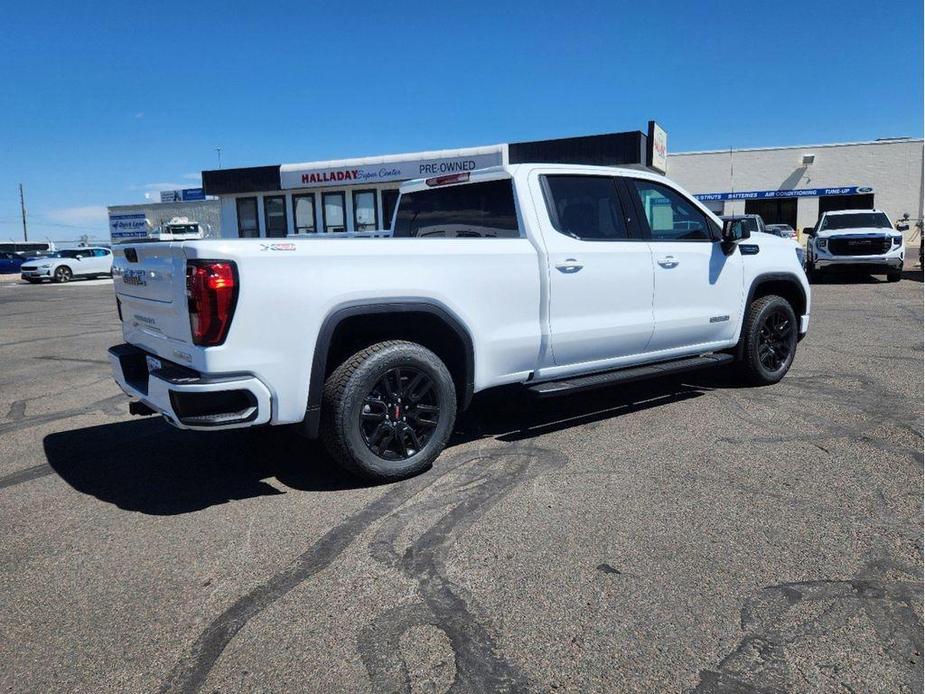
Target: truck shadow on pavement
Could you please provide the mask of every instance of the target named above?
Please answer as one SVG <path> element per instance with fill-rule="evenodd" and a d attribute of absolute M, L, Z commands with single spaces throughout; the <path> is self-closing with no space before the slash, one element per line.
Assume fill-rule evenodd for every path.
<path fill-rule="evenodd" d="M 174 515 L 194 512 L 231 501 L 286 493 L 284 488 L 312 492 L 336 491 L 369 486 L 338 467 L 328 456 L 319 442 L 307 440 L 287 428 L 265 428 L 212 432 L 177 431 L 158 418 L 151 417 L 50 434 L 42 441 L 49 468 L 75 489 L 126 510 L 155 515 Z M 476 396 L 470 409 L 459 419 L 449 447 L 488 437 L 511 443 L 577 426 L 589 424 L 701 395 L 707 388 L 724 386 L 700 380 L 693 386 L 674 377 L 540 401 L 518 388 L 501 388 Z"/>

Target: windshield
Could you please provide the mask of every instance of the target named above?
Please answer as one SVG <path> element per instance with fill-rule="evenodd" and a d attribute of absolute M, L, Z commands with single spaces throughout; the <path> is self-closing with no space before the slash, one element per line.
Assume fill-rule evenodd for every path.
<path fill-rule="evenodd" d="M 198 225 L 170 225 L 165 227 L 164 232 L 172 234 L 193 234 L 198 233 L 199 230 Z"/>
<path fill-rule="evenodd" d="M 867 228 L 879 228 L 890 229 L 892 228 L 889 220 L 885 214 L 881 212 L 865 212 L 859 213 L 828 215 L 824 218 L 819 231 Z"/>

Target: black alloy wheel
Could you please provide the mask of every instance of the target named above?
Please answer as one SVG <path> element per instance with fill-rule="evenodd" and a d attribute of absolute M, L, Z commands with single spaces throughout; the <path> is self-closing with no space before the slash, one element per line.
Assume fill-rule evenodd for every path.
<path fill-rule="evenodd" d="M 776 295 L 766 295 L 751 302 L 743 323 L 739 366 L 745 381 L 755 385 L 769 385 L 779 382 L 790 369 L 796 353 L 799 325 L 793 306 L 785 299 Z"/>
<path fill-rule="evenodd" d="M 66 266 L 60 266 L 55 270 L 54 275 L 54 281 L 58 283 L 65 283 L 69 281 L 72 277 L 72 273 L 70 269 Z"/>
<path fill-rule="evenodd" d="M 770 372 L 777 372 L 787 363 L 791 356 L 794 342 L 793 337 L 794 326 L 790 316 L 781 308 L 777 308 L 766 315 L 759 331 L 758 350 L 758 357 L 762 365 Z"/>
<path fill-rule="evenodd" d="M 446 365 L 435 353 L 419 344 L 403 340 L 389 340 L 370 345 L 346 358 L 326 379 L 322 401 L 320 435 L 331 457 L 349 471 L 365 479 L 376 482 L 393 481 L 418 474 L 431 466 L 446 445 L 452 432 L 457 412 L 456 385 Z"/>
<path fill-rule="evenodd" d="M 385 372 L 365 398 L 360 415 L 360 425 L 364 442 L 372 453 L 385 460 L 403 460 L 411 457 L 424 448 L 439 423 L 441 412 L 434 381 L 423 371 L 408 366 L 392 368 Z"/>

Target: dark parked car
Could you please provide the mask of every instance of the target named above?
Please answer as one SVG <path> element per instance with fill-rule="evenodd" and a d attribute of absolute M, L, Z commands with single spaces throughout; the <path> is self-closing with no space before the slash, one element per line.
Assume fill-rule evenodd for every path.
<path fill-rule="evenodd" d="M 20 267 L 25 259 L 24 257 L 14 253 L 6 251 L 0 251 L 0 274 L 20 273 Z"/>

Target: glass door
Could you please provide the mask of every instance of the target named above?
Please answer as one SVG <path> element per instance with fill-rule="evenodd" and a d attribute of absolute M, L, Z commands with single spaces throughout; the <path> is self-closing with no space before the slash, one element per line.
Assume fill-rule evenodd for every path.
<path fill-rule="evenodd" d="M 264 196 L 265 230 L 266 237 L 271 238 L 275 238 L 286 237 L 288 232 L 285 202 L 285 196 L 281 195 L 277 196 Z"/>
<path fill-rule="evenodd" d="M 324 229 L 325 233 L 336 233 L 346 231 L 345 192 L 327 192 L 322 194 L 322 206 Z"/>

